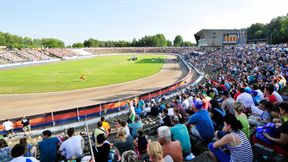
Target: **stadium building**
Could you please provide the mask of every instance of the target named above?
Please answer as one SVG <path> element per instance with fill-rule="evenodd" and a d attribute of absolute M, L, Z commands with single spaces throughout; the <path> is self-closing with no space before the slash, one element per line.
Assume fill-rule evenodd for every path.
<path fill-rule="evenodd" d="M 219 47 L 227 45 L 235 45 L 240 44 L 238 45 L 245 44 L 246 42 L 246 34 L 245 30 L 229 29 L 203 29 L 198 32 L 194 34 L 195 38 L 197 42 L 197 46 L 200 47 Z"/>

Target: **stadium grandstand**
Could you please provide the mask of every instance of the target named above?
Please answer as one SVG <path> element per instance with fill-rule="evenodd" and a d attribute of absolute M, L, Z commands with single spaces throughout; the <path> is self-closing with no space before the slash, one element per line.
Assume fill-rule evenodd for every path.
<path fill-rule="evenodd" d="M 203 29 L 198 32 L 194 34 L 194 36 L 197 42 L 197 46 L 202 47 L 221 47 L 225 45 L 242 45 L 246 43 L 246 34 L 244 28 L 243 30 L 231 29 Z"/>
<path fill-rule="evenodd" d="M 201 45 L 202 40 L 202 46 L 223 47 L 203 54 L 195 54 L 195 48 L 159 48 L 155 47 L 147 48 L 102 48 L 64 49 L 1 49 L 0 58 L 4 64 L 30 62 L 44 60 L 60 59 L 112 53 L 164 53 L 176 55 L 189 71 L 187 76 L 193 74 L 192 79 L 180 81 L 168 87 L 163 87 L 155 91 L 102 104 L 69 110 L 11 119 L 2 121 L 3 136 L 0 143 L 0 161 L 9 161 L 13 158 L 25 156 L 32 161 L 59 161 L 93 159 L 97 161 L 135 161 L 162 160 L 178 162 L 185 161 L 210 161 L 214 160 L 223 161 L 287 161 L 288 151 L 288 110 L 287 103 L 288 95 L 287 90 L 288 68 L 288 44 L 269 45 L 265 44 L 245 44 L 245 39 L 241 37 L 241 30 L 202 30 L 194 35 Z M 40 119 L 42 123 L 37 123 Z"/>

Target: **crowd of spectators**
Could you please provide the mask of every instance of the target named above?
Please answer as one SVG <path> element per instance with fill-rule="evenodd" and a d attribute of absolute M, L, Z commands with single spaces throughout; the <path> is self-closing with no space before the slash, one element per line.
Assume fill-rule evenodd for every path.
<path fill-rule="evenodd" d="M 139 103 L 132 99 L 128 104 L 129 114 L 125 120 L 117 120 L 113 129 L 103 116 L 93 131 L 92 138 L 92 154 L 96 161 L 148 161 L 156 162 L 160 161 L 171 162 L 192 161 L 197 154 L 194 149 L 196 145 L 204 146 L 212 160 L 219 161 L 252 162 L 255 154 L 252 149 L 253 143 L 260 143 L 272 148 L 277 145 L 280 150 L 282 156 L 288 156 L 288 114 L 287 93 L 288 65 L 287 51 L 283 50 L 287 47 L 287 44 L 276 45 L 272 46 L 263 44 L 259 45 L 252 45 L 224 47 L 200 56 L 186 55 L 187 60 L 206 73 L 205 79 L 201 84 L 189 87 L 173 98 L 168 98 L 164 96 L 145 101 L 140 98 Z M 39 157 L 40 161 L 57 161 L 60 154 L 64 160 L 74 159 L 79 161 L 83 152 L 83 137 L 74 135 L 74 128 L 67 129 L 68 137 L 61 139 L 51 136 L 51 132 L 47 130 L 43 132 L 43 140 L 38 143 Z M 0 139 L 0 161 L 7 161 L 25 157 L 28 146 L 26 141 L 16 145 L 11 149 L 3 139 Z M 159 124 L 155 137 L 148 137 L 143 129 L 146 123 L 141 121 L 152 116 L 159 117 Z M 116 137 L 112 139 L 108 137 L 113 136 L 112 129 L 116 132 Z M 36 155 L 33 151 L 27 155 Z M 38 161 L 32 157 L 30 161 Z M 171 53 L 176 52 L 171 49 Z"/>
<path fill-rule="evenodd" d="M 12 52 L 8 51 L 0 51 L 0 59 L 8 63 L 24 62 L 26 61 L 26 60 L 18 56 L 13 54 Z"/>
<path fill-rule="evenodd" d="M 79 54 L 70 49 L 65 49 L 67 48 L 63 49 L 2 49 L 0 52 L 0 60 L 1 60 L 7 63 L 14 63 L 29 62 L 45 60 L 49 60 L 57 58 L 63 58 L 77 56 L 81 56 L 81 54 Z"/>
<path fill-rule="evenodd" d="M 116 47 L 114 48 L 87 48 L 83 49 L 93 54 L 97 54 L 116 53 L 154 53 L 171 53 L 184 54 L 188 54 L 192 53 L 195 49 L 196 48 L 188 47 L 134 47 L 120 48 Z"/>
<path fill-rule="evenodd" d="M 43 52 L 48 53 L 50 53 L 57 56 L 58 57 L 62 58 L 63 57 L 68 57 L 79 56 L 79 54 L 70 49 L 66 48 L 60 48 L 62 49 L 56 48 L 50 48 L 48 49 L 44 49 Z"/>

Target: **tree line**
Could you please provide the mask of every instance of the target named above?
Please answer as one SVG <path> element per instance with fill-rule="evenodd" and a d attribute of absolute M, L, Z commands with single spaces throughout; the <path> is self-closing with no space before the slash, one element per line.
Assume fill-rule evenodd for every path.
<path fill-rule="evenodd" d="M 0 46 L 5 46 L 9 48 L 64 48 L 65 46 L 64 42 L 58 39 L 52 38 L 33 39 L 28 37 L 23 37 L 7 33 L 0 32 Z"/>
<path fill-rule="evenodd" d="M 91 38 L 87 40 L 86 40 L 82 43 L 75 43 L 71 46 L 74 48 L 91 47 L 169 47 L 173 46 L 177 47 L 184 46 L 192 46 L 196 45 L 188 41 L 183 41 L 183 39 L 181 35 L 177 35 L 174 40 L 173 42 L 165 38 L 164 34 L 155 34 L 157 35 L 152 35 L 141 37 L 143 38 L 136 40 L 135 38 L 131 41 L 133 42 L 127 41 L 122 41 L 124 40 L 116 41 L 103 41 Z"/>
<path fill-rule="evenodd" d="M 267 40 L 269 44 L 276 44 L 288 42 L 288 14 L 285 16 L 279 16 L 273 19 L 268 23 L 267 24 L 259 23 L 252 24 L 251 26 L 247 28 L 247 40 L 252 40 L 263 39 Z"/>
<path fill-rule="evenodd" d="M 188 41 L 183 41 L 183 39 L 181 35 L 177 35 L 174 40 L 173 42 L 165 38 L 164 34 L 155 34 L 157 35 L 145 36 L 138 40 L 134 39 L 131 41 L 126 41 L 122 40 L 118 41 L 104 41 L 91 38 L 87 40 L 86 40 L 82 43 L 75 43 L 71 46 L 66 46 L 69 47 L 77 48 L 90 47 L 167 47 L 174 46 L 178 47 L 183 46 L 193 46 L 194 44 Z M 64 42 L 63 41 L 58 39 L 52 38 L 33 39 L 28 37 L 23 37 L 7 33 L 0 32 L 0 46 L 5 46 L 9 48 L 64 48 L 65 46 Z"/>

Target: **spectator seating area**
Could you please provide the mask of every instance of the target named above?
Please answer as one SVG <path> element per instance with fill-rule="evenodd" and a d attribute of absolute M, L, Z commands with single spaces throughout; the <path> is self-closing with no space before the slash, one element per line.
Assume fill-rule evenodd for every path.
<path fill-rule="evenodd" d="M 85 48 L 85 50 L 91 53 L 96 54 L 116 53 L 154 53 L 169 53 L 184 54 L 188 54 L 193 53 L 191 52 L 195 50 L 195 48 L 187 47 L 149 47 L 132 47 L 128 48 Z"/>
<path fill-rule="evenodd" d="M 0 64 L 9 64 L 14 63 L 31 62 L 45 60 L 59 59 L 64 59 L 68 58 L 86 56 L 98 54 L 119 53 L 146 53 L 144 52 L 151 53 L 168 53 L 187 54 L 192 52 L 194 48 L 176 48 L 172 47 L 166 48 L 160 48 L 156 47 L 154 48 L 95 48 L 73 49 L 66 48 L 36 49 L 1 49 L 0 52 Z"/>

